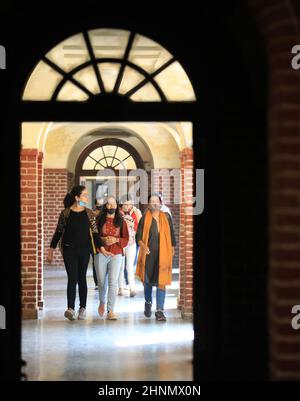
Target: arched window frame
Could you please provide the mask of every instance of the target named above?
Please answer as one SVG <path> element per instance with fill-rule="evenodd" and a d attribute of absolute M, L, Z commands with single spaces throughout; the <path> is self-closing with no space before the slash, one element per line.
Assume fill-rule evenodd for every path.
<path fill-rule="evenodd" d="M 68 72 L 49 59 L 46 55 L 39 60 L 44 62 L 53 70 L 62 76 L 62 78 L 54 90 L 51 97 L 50 102 L 57 102 L 61 90 L 67 82 L 70 82 L 83 92 L 87 96 L 87 100 L 80 100 L 80 102 L 86 102 L 98 96 L 109 93 L 120 95 L 132 101 L 131 97 L 139 90 L 150 83 L 158 95 L 161 102 L 178 102 L 191 103 L 196 101 L 196 96 L 188 75 L 186 74 L 188 81 L 193 91 L 194 96 L 194 100 L 187 100 L 183 99 L 173 100 L 168 99 L 164 92 L 154 78 L 164 71 L 176 61 L 181 65 L 173 56 L 156 70 L 150 73 L 138 65 L 129 60 L 129 56 L 136 36 L 136 32 L 130 32 L 124 54 L 122 58 L 106 57 L 96 57 L 94 51 L 89 34 L 90 31 L 84 31 L 82 33 L 89 56 L 89 60 L 78 65 Z M 112 92 L 108 92 L 105 87 L 98 65 L 103 63 L 113 63 L 120 64 L 118 75 Z M 77 80 L 74 75 L 88 67 L 92 67 L 99 87 L 99 93 L 95 94 L 90 91 L 87 87 Z M 129 67 L 136 71 L 144 77 L 139 83 L 125 93 L 120 94 L 119 91 L 126 67 Z M 26 84 L 23 94 L 22 99 L 26 101 L 24 97 L 27 85 Z M 77 101 L 72 99 L 70 101 Z"/>
<path fill-rule="evenodd" d="M 134 160 L 137 169 L 144 169 L 144 163 L 138 152 L 137 152 L 135 148 L 126 142 L 120 139 L 113 138 L 104 138 L 96 141 L 92 143 L 84 149 L 78 159 L 75 170 L 75 179 L 78 184 L 80 176 L 96 176 L 99 170 L 95 169 L 84 169 L 83 166 L 85 161 L 90 154 L 96 149 L 106 146 L 116 146 L 123 149 L 127 151 Z M 108 166 L 107 169 L 112 169 L 117 176 L 121 171 Z M 129 168 L 128 172 L 132 171 Z"/>

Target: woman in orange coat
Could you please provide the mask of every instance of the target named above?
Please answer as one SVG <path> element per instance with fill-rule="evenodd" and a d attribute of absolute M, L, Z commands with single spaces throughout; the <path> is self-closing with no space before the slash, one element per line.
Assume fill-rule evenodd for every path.
<path fill-rule="evenodd" d="M 140 247 L 140 252 L 137 265 L 136 274 L 140 279 L 144 285 L 145 305 L 144 313 L 146 317 L 151 317 L 152 299 L 152 292 L 153 286 L 157 286 L 156 295 L 156 310 L 155 314 L 156 320 L 162 321 L 166 321 L 166 317 L 164 311 L 164 305 L 166 293 L 166 285 L 170 285 L 172 280 L 172 262 L 175 251 L 176 242 L 174 230 L 170 215 L 161 211 L 162 203 L 161 198 L 157 195 L 150 195 L 148 201 L 149 205 L 147 210 L 140 221 L 136 236 L 136 241 Z"/>

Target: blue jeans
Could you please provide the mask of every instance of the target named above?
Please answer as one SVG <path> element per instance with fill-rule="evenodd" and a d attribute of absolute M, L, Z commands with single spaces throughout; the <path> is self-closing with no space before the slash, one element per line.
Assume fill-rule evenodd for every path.
<path fill-rule="evenodd" d="M 118 279 L 120 272 L 122 261 L 122 254 L 107 257 L 100 253 L 95 256 L 95 265 L 98 281 L 99 299 L 101 303 L 107 304 L 107 311 L 113 311 L 115 305 L 117 293 L 118 285 Z M 108 296 L 107 294 L 106 277 L 108 274 Z"/>
<path fill-rule="evenodd" d="M 159 309 L 162 310 L 164 309 L 164 305 L 166 293 L 166 290 L 159 289 L 157 286 L 156 293 L 156 309 L 159 310 Z M 147 283 L 144 283 L 144 291 L 145 301 L 149 303 L 152 303 L 152 294 L 153 286 Z"/>

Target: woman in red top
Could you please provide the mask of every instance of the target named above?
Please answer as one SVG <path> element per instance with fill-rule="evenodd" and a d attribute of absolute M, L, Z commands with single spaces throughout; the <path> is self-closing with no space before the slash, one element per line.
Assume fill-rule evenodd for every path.
<path fill-rule="evenodd" d="M 114 312 L 114 308 L 116 299 L 118 284 L 118 279 L 122 263 L 123 249 L 128 245 L 129 235 L 127 225 L 123 220 L 120 213 L 118 204 L 115 198 L 110 195 L 104 205 L 102 213 L 99 216 L 97 223 L 98 231 L 102 241 L 105 245 L 100 248 L 100 253 L 95 256 L 95 266 L 98 280 L 99 302 L 100 300 L 98 311 L 100 316 L 104 315 L 106 302 L 107 304 L 107 319 L 112 320 L 116 320 L 117 318 Z M 105 278 L 108 273 L 108 296 L 105 290 Z"/>

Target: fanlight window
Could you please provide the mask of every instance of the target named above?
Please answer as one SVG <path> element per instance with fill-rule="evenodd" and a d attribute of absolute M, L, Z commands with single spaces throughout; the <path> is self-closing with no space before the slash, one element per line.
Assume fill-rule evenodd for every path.
<path fill-rule="evenodd" d="M 128 151 L 118 146 L 110 145 L 106 145 L 97 148 L 92 151 L 87 157 L 84 162 L 82 169 L 85 170 L 117 169 L 115 170 L 119 170 L 124 169 L 128 170 L 132 169 L 136 169 L 136 165 L 135 161 Z"/>
<path fill-rule="evenodd" d="M 169 52 L 156 42 L 144 36 L 123 30 L 109 29 L 95 29 L 69 37 L 49 51 L 36 66 L 26 84 L 23 95 L 23 100 L 40 101 L 87 101 L 95 96 L 107 93 L 112 93 L 124 96 L 133 101 L 195 101 L 196 97 L 190 81 L 182 66 Z"/>

